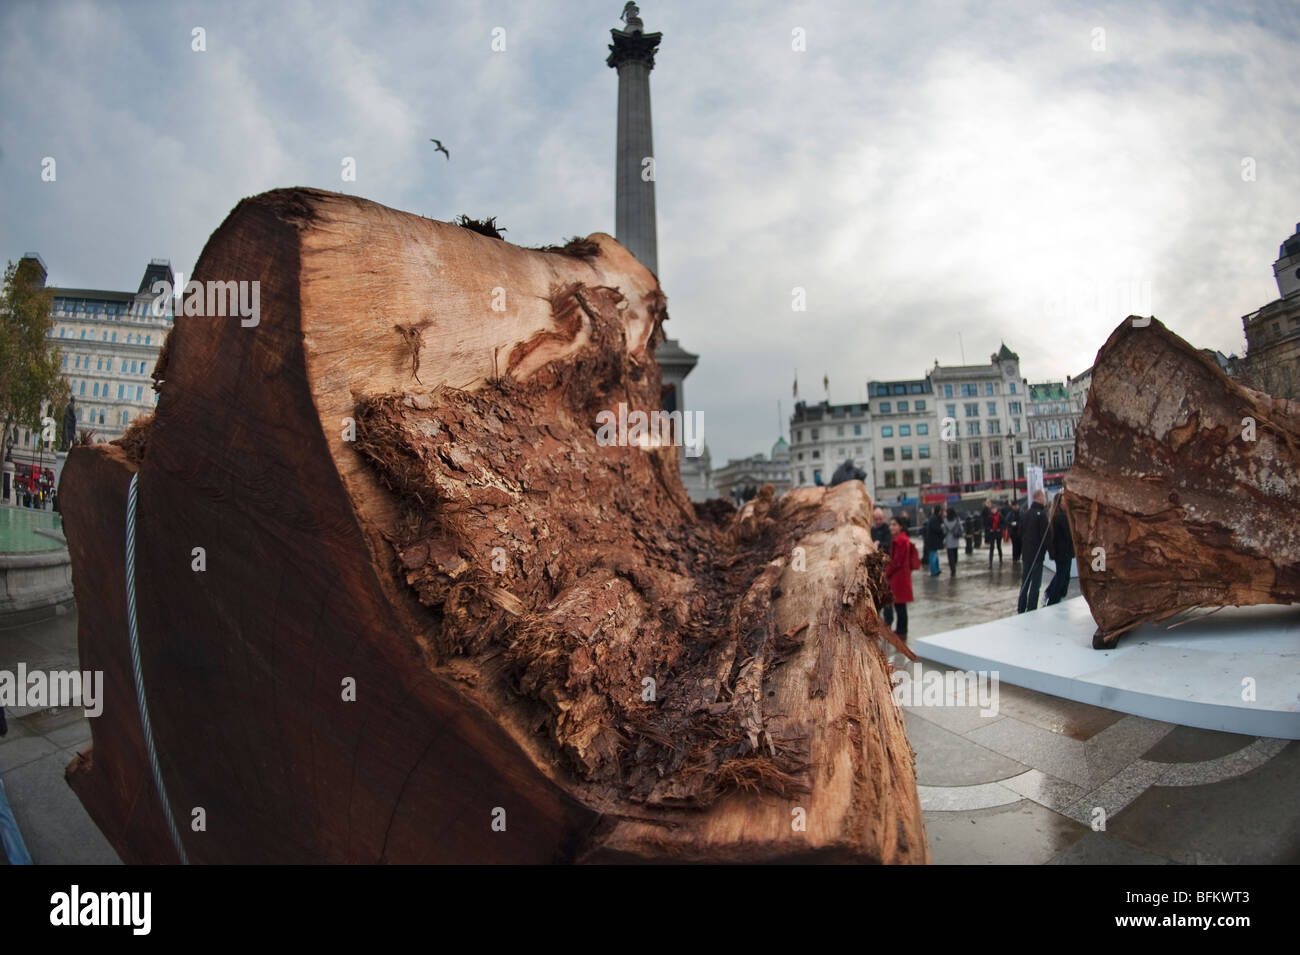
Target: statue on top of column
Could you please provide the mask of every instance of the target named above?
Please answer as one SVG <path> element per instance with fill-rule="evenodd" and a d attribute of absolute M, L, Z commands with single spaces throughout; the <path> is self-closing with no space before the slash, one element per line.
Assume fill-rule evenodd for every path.
<path fill-rule="evenodd" d="M 639 8 L 635 2 L 626 2 L 621 18 L 625 23 L 629 32 L 643 32 L 644 28 L 643 22 L 639 17 Z"/>

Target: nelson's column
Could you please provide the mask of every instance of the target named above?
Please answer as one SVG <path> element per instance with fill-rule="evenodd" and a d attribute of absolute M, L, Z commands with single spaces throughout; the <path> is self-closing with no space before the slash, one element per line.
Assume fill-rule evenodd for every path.
<path fill-rule="evenodd" d="M 649 77 L 662 33 L 645 33 L 636 3 L 627 3 L 622 14 L 625 29 L 613 29 L 607 65 L 617 70 L 619 80 L 616 161 L 616 239 L 658 277 L 654 171 Z M 663 406 L 666 411 L 689 411 L 684 400 L 684 379 L 696 365 L 699 356 L 683 350 L 675 339 L 666 339 L 656 349 L 656 358 L 662 370 L 664 386 Z M 690 457 L 680 448 L 679 463 L 682 480 L 692 500 L 706 500 L 711 494 L 707 445 L 700 456 Z"/>

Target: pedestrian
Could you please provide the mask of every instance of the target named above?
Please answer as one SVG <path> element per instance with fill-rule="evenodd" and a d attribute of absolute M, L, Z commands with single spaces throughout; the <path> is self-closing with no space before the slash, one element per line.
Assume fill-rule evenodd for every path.
<path fill-rule="evenodd" d="M 1068 590 L 1074 553 L 1068 518 L 1061 503 L 1061 497 L 1059 493 L 1053 501 L 1048 550 L 1055 564 L 1054 576 L 1045 593 L 1045 607 L 1061 602 Z"/>
<path fill-rule="evenodd" d="M 1040 489 L 1034 491 L 1032 505 L 1021 524 L 1021 533 L 1023 553 L 1022 582 L 1018 598 L 1017 613 L 1037 610 L 1043 566 L 1044 548 L 1047 541 L 1049 527 L 1045 505 L 1045 493 Z"/>
<path fill-rule="evenodd" d="M 1007 521 L 1007 529 L 1012 546 L 1013 562 L 1019 561 L 1021 557 L 1021 526 L 1022 516 L 1018 499 L 1012 502 Z"/>
<path fill-rule="evenodd" d="M 878 552 L 887 555 L 891 555 L 892 541 L 889 526 L 886 521 L 883 509 L 877 507 L 873 509 L 871 536 Z M 880 609 L 880 614 L 886 625 L 892 628 L 894 619 L 894 608 L 888 605 Z"/>
<path fill-rule="evenodd" d="M 928 558 L 930 576 L 939 576 L 941 572 L 939 553 L 944 549 L 944 535 L 943 518 L 944 506 L 940 504 L 934 507 L 930 517 L 925 524 L 924 537 Z"/>
<path fill-rule="evenodd" d="M 10 865 L 31 865 L 33 861 L 27 849 L 7 799 L 2 781 L 0 784 L 0 845 Z M 4 710 L 0 706 L 0 738 L 7 734 L 7 725 L 4 715 Z"/>
<path fill-rule="evenodd" d="M 943 525 L 945 533 L 944 546 L 947 552 L 950 575 L 955 576 L 958 552 L 963 534 L 962 522 L 955 509 L 948 509 L 948 516 Z"/>
<path fill-rule="evenodd" d="M 998 511 L 986 503 L 982 512 L 983 528 L 985 536 L 988 542 L 989 558 L 989 568 L 992 568 L 994 549 L 996 545 L 1000 565 L 1003 561 L 1001 546 L 1001 536 Z"/>
<path fill-rule="evenodd" d="M 891 559 L 887 572 L 887 576 L 897 615 L 897 627 L 895 631 L 900 637 L 906 639 L 908 632 L 908 620 L 907 605 L 914 600 L 911 577 L 912 572 L 920 567 L 920 559 L 915 547 L 909 539 L 906 528 L 897 517 L 890 521 L 889 529 L 893 537 L 891 547 Z"/>

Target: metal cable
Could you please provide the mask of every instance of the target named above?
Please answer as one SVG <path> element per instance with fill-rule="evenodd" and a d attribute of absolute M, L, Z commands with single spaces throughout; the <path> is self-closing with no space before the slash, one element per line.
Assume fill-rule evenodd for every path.
<path fill-rule="evenodd" d="M 132 475 L 129 488 L 126 515 L 126 557 L 125 574 L 129 640 L 133 674 L 140 717 L 153 779 L 160 799 L 174 847 L 182 865 L 189 865 L 188 858 L 177 828 L 163 780 L 154 740 L 144 687 L 139 646 L 135 588 L 135 527 L 138 473 Z"/>

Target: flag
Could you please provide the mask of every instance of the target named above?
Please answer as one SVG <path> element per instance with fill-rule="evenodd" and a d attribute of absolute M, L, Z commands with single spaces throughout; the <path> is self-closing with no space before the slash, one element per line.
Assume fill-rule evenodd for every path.
<path fill-rule="evenodd" d="M 797 372 L 796 372 L 793 385 L 793 398 L 797 399 L 798 395 Z"/>
<path fill-rule="evenodd" d="M 828 393 L 829 389 L 829 382 L 828 375 L 824 375 L 824 388 Z"/>

